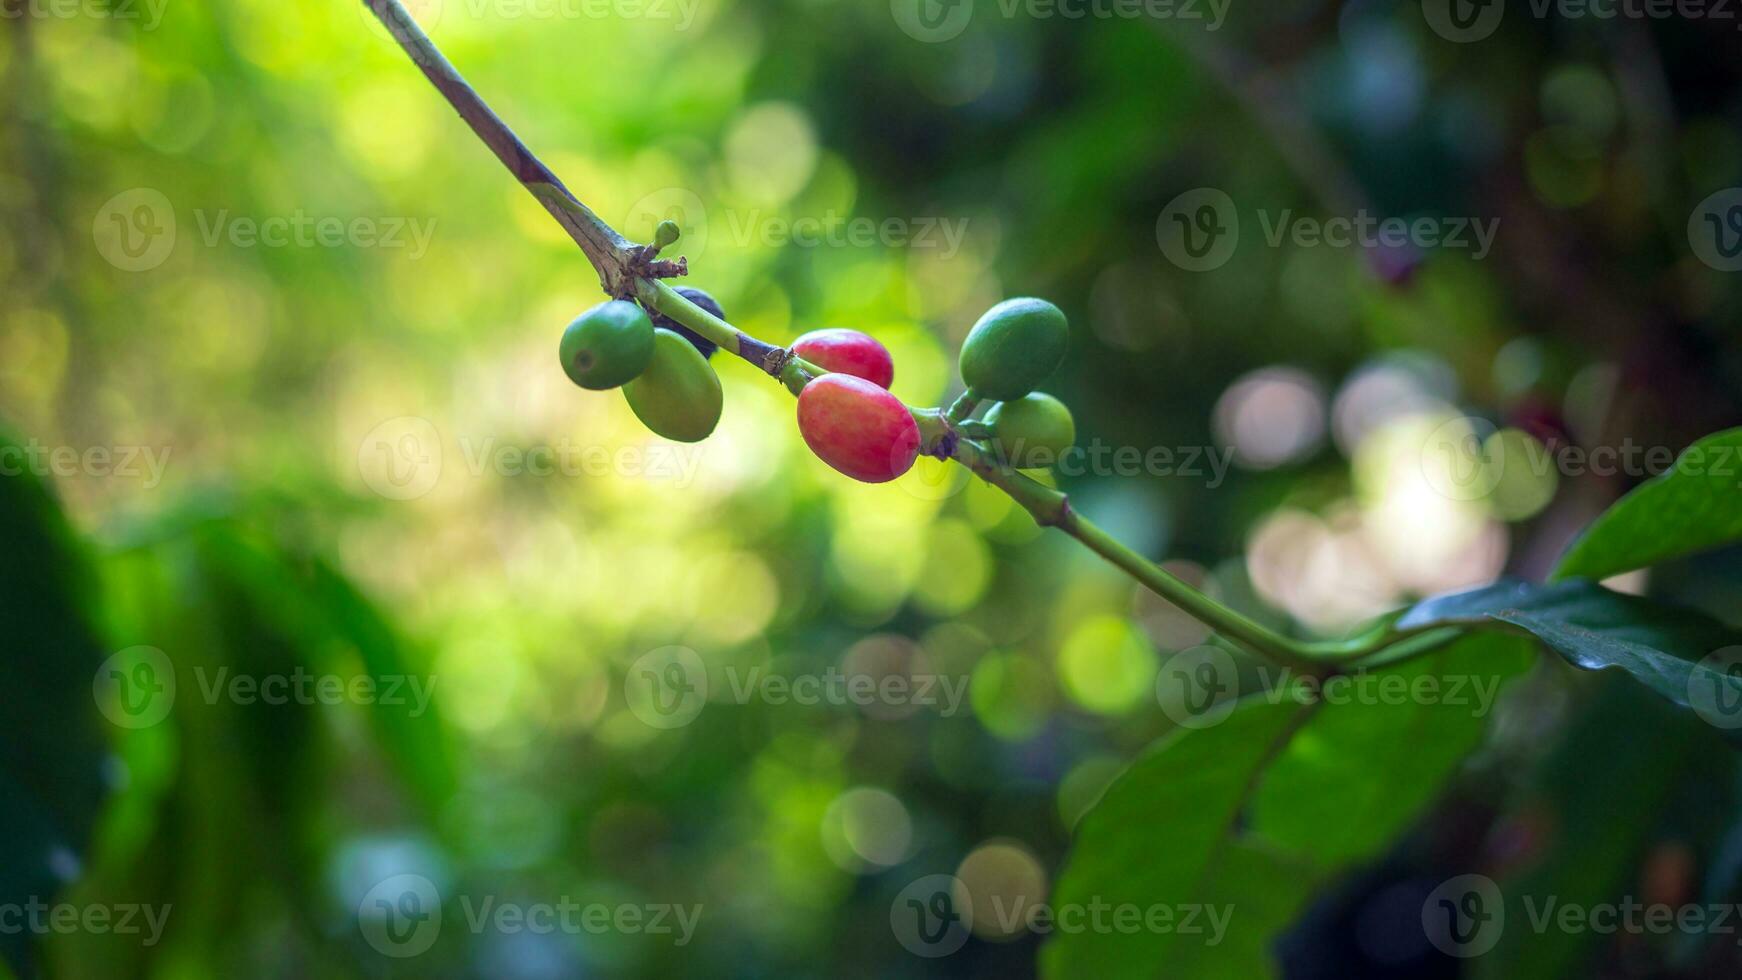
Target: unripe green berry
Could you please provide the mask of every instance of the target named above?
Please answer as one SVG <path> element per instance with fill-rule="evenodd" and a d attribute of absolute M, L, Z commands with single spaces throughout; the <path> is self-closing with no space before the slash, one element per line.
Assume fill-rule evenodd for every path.
<path fill-rule="evenodd" d="M 993 447 L 1000 457 L 1017 468 L 1041 468 L 1053 466 L 1075 443 L 1074 420 L 1068 407 L 1051 395 L 1035 392 L 1015 401 L 999 403 L 988 412 L 986 421 L 993 431 Z"/>
<path fill-rule="evenodd" d="M 978 397 L 999 401 L 1016 401 L 1031 392 L 1057 368 L 1067 351 L 1069 332 L 1065 316 L 1054 304 L 1035 298 L 1016 298 L 999 303 L 982 316 L 968 334 L 958 360 L 963 383 Z"/>
<path fill-rule="evenodd" d="M 717 375 L 707 361 L 690 342 L 672 331 L 654 329 L 654 353 L 644 372 L 624 387 L 624 393 L 633 412 L 655 434 L 678 442 L 698 442 L 710 435 L 722 415 L 723 391 Z"/>
<path fill-rule="evenodd" d="M 561 362 L 566 374 L 576 385 L 593 390 L 603 390 L 623 385 L 636 377 L 646 369 L 654 352 L 654 328 L 648 315 L 636 303 L 620 300 L 612 300 L 588 310 L 572 321 L 564 333 L 559 346 Z"/>

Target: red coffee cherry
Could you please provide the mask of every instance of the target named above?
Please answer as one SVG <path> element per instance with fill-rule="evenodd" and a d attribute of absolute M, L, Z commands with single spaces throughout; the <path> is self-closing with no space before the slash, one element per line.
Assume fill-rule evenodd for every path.
<path fill-rule="evenodd" d="M 828 465 L 851 478 L 868 483 L 883 483 L 897 478 L 913 466 L 920 443 L 919 430 L 908 408 L 885 389 L 865 379 L 835 372 L 808 382 L 798 398 L 797 415 L 800 431 L 809 448 Z"/>
<path fill-rule="evenodd" d="M 855 376 L 887 389 L 893 381 L 894 367 L 890 353 L 881 343 L 865 333 L 845 328 L 829 328 L 808 332 L 796 340 L 791 348 L 794 354 L 828 371 Z"/>

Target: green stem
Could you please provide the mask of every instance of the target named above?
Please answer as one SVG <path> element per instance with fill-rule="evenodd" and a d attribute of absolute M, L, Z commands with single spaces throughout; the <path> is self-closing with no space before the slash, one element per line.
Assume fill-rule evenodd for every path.
<path fill-rule="evenodd" d="M 763 359 L 769 350 L 777 350 L 750 337 L 691 301 L 661 281 L 652 279 L 642 279 L 637 282 L 637 298 L 646 306 L 652 308 L 703 336 L 728 353 L 739 356 L 756 363 Z"/>
<path fill-rule="evenodd" d="M 953 426 L 964 422 L 970 418 L 982 400 L 980 396 L 971 389 L 967 389 L 948 407 L 945 417 Z"/>
<path fill-rule="evenodd" d="M 1439 650 L 1465 635 L 1465 630 L 1455 627 L 1439 627 L 1427 631 L 1409 635 L 1401 639 L 1393 638 L 1382 642 L 1363 656 L 1354 660 L 1352 666 L 1359 669 L 1373 669 L 1385 666 L 1392 666 Z"/>
<path fill-rule="evenodd" d="M 571 235 L 594 267 L 608 296 L 632 297 L 780 380 L 795 395 L 825 371 L 786 350 L 754 338 L 700 308 L 660 280 L 664 276 L 683 274 L 687 265 L 653 259 L 654 251 L 630 243 L 572 195 L 467 84 L 397 0 L 363 1 L 480 139 Z M 982 399 L 969 389 L 946 410 L 915 410 L 928 451 L 953 458 L 1010 496 L 1043 526 L 1057 527 L 1212 629 L 1255 653 L 1304 672 L 1324 674 L 1338 669 L 1326 656 L 1353 658 L 1373 655 L 1398 638 L 1382 633 L 1341 644 L 1311 645 L 1292 640 L 1215 601 L 1143 557 L 1070 508 L 1066 495 L 1004 466 L 982 445 L 953 428 L 969 419 Z"/>
<path fill-rule="evenodd" d="M 986 447 L 965 437 L 957 441 L 951 456 L 1022 505 L 1041 526 L 1056 526 L 1157 594 L 1233 642 L 1269 660 L 1312 675 L 1328 673 L 1328 662 L 1311 656 L 1301 644 L 1212 599 L 1144 557 L 1071 508 L 1067 495 L 1002 465 Z"/>
<path fill-rule="evenodd" d="M 1307 656 L 1299 644 L 1211 598 L 1142 556 L 1087 519 L 1067 510 L 1066 519 L 1061 528 L 1144 585 L 1224 636 L 1278 663 L 1305 673 L 1319 674 L 1328 673 L 1328 662 Z"/>

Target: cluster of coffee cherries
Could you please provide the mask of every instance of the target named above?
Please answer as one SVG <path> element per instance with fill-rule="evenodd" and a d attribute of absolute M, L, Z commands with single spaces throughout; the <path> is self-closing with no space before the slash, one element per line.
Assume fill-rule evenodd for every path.
<path fill-rule="evenodd" d="M 635 303 L 615 299 L 582 313 L 565 331 L 560 349 L 564 370 L 576 384 L 594 391 L 622 386 L 631 409 L 655 434 L 678 441 L 697 442 L 711 433 L 719 420 L 722 402 L 720 382 L 708 362 L 715 345 L 662 315 L 651 318 Z M 983 439 L 1000 461 L 1018 468 L 1048 467 L 1075 443 L 1074 423 L 1068 408 L 1055 397 L 1034 390 L 1061 363 L 1068 345 L 1068 325 L 1062 311 L 1042 299 L 1020 298 L 1001 302 L 985 313 L 968 333 L 958 360 L 968 406 L 993 402 L 983 420 L 949 419 L 965 437 Z M 878 484 L 898 478 L 913 466 L 923 446 L 915 411 L 888 392 L 895 376 L 891 353 L 871 335 L 842 327 L 804 333 L 790 348 L 793 355 L 826 372 L 804 384 L 798 398 L 797 421 L 806 445 L 826 464 L 854 480 Z M 724 320 L 720 306 L 703 291 L 684 286 L 679 293 Z"/>
<path fill-rule="evenodd" d="M 636 303 L 614 299 L 587 310 L 569 324 L 558 348 L 564 371 L 575 384 L 594 391 L 621 387 L 634 414 L 655 434 L 679 442 L 700 442 L 713 432 L 722 414 L 724 391 L 709 361 L 716 345 L 661 314 L 656 321 Z M 704 291 L 683 286 L 678 292 L 715 316 L 723 318 L 721 306 Z"/>

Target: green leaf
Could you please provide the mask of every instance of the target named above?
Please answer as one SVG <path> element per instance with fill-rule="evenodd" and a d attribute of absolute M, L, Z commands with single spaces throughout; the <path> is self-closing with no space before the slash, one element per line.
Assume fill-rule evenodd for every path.
<path fill-rule="evenodd" d="M 1561 905 L 1587 908 L 1623 900 L 1638 886 L 1633 876 L 1642 847 L 1658 829 L 1676 782 L 1705 775 L 1683 759 L 1723 759 L 1725 752 L 1712 750 L 1712 729 L 1613 674 L 1574 718 L 1555 748 L 1526 780 L 1512 811 L 1526 815 L 1526 825 L 1544 844 L 1517 876 L 1504 879 L 1505 927 L 1493 951 L 1471 962 L 1471 975 L 1486 980 L 1514 977 L 1579 977 L 1592 948 L 1613 938 L 1590 930 L 1514 928 L 1515 923 L 1530 923 L 1529 900 L 1540 906 L 1549 895 Z"/>
<path fill-rule="evenodd" d="M 1222 724 L 1198 730 L 1179 730 L 1155 744 L 1116 780 L 1082 820 L 1071 856 L 1053 897 L 1054 910 L 1100 902 L 1150 907 L 1200 905 L 1232 909 L 1222 937 L 1146 931 L 1058 933 L 1042 951 L 1046 975 L 1065 977 L 1251 977 L 1275 973 L 1270 943 L 1293 921 L 1315 886 L 1349 865 L 1382 851 L 1432 803 L 1464 757 L 1479 743 L 1501 685 L 1528 666 L 1531 654 L 1524 640 L 1473 634 L 1442 651 L 1324 692 L 1326 701 L 1313 702 L 1311 682 L 1293 678 L 1245 701 Z M 1479 678 L 1481 692 L 1467 683 L 1447 684 L 1446 678 Z"/>
<path fill-rule="evenodd" d="M 228 696 L 233 680 L 307 676 L 386 679 L 416 673 L 386 621 L 340 573 L 256 520 L 210 518 L 147 537 L 147 545 L 110 557 L 115 634 L 151 642 L 167 653 L 179 678 L 171 712 L 156 725 L 126 733 L 125 747 L 162 739 L 171 750 L 165 771 L 143 800 L 138 781 L 119 799 L 138 808 L 125 847 L 112 847 L 82 885 L 91 904 L 146 901 L 175 909 L 161 944 L 143 949 L 135 936 L 60 936 L 46 945 L 62 976 L 139 975 L 143 959 L 199 965 L 196 971 L 226 976 L 240 962 L 226 938 L 272 927 L 316 975 L 334 974 L 347 941 L 305 915 L 327 902 L 325 875 L 343 828 L 325 810 L 335 774 L 360 773 L 383 800 L 397 788 L 384 774 L 399 774 L 432 820 L 455 782 L 435 706 L 415 703 L 409 686 L 398 687 L 397 705 L 383 700 L 389 689 L 378 683 L 374 702 L 326 704 L 308 686 L 297 697 L 269 699 L 263 693 Z"/>
<path fill-rule="evenodd" d="M 375 678 L 407 678 L 405 689 L 395 703 L 379 703 L 366 713 L 380 743 L 422 803 L 433 816 L 449 802 L 458 784 L 448 749 L 448 737 L 433 699 L 435 682 L 427 667 L 416 666 L 408 657 L 399 636 L 377 608 L 354 584 L 322 559 L 312 562 L 310 591 L 327 618 L 334 636 L 342 643 L 354 648 L 365 674 Z"/>
<path fill-rule="evenodd" d="M 1730 705 L 1742 703 L 1742 681 L 1723 658 L 1713 656 L 1742 643 L 1742 635 L 1703 614 L 1608 590 L 1586 580 L 1576 580 L 1544 586 L 1509 579 L 1477 590 L 1429 599 L 1408 611 L 1396 622 L 1399 629 L 1412 630 L 1452 624 L 1517 628 L 1535 636 L 1575 667 L 1585 670 L 1620 669 L 1667 699 L 1684 706 L 1729 710 Z"/>
<path fill-rule="evenodd" d="M 1525 639 L 1476 633 L 1443 650 L 1388 670 L 1351 677 L 1350 683 L 1365 685 L 1357 703 L 1331 704 L 1305 725 L 1262 779 L 1253 804 L 1252 828 L 1269 840 L 1303 855 L 1321 868 L 1333 869 L 1372 857 L 1383 850 L 1431 804 L 1465 757 L 1480 744 L 1502 687 L 1530 665 L 1533 653 Z"/>
<path fill-rule="evenodd" d="M 47 901 L 82 869 L 88 842 L 106 792 L 103 776 L 104 735 L 93 694 L 93 681 L 105 654 L 87 614 L 93 589 L 86 565 L 59 511 L 43 486 L 29 475 L 0 475 L 0 541 L 4 541 L 9 559 L 0 562 L 0 634 L 8 649 L 0 664 L 0 731 L 6 732 L 0 752 L 0 837 L 6 841 L 6 858 L 0 862 L 0 902 L 19 905 L 33 897 Z M 0 950 L 22 975 L 32 975 L 30 933 L 14 931 L 0 936 Z M 17 445 L 0 436 L 0 447 Z"/>
<path fill-rule="evenodd" d="M 1086 907 L 1095 902 L 1137 906 L 1234 903 L 1236 912 L 1226 938 L 1238 941 L 1219 954 L 1218 963 L 1249 976 L 1269 972 L 1257 936 L 1268 936 L 1291 917 L 1306 893 L 1306 876 L 1292 874 L 1275 859 L 1234 838 L 1235 825 L 1255 780 L 1312 710 L 1290 701 L 1250 700 L 1216 726 L 1199 730 L 1179 729 L 1145 751 L 1080 821 L 1073 853 L 1054 891 L 1053 908 Z M 1163 968 L 1171 975 L 1214 976 L 1208 971 L 1187 972 L 1181 963 L 1206 959 L 1219 949 L 1205 945 L 1211 937 L 1154 930 L 1058 932 L 1041 950 L 1043 973 L 1054 977 L 1149 978 Z M 1269 906 L 1248 908 L 1246 897 L 1270 898 Z"/>
<path fill-rule="evenodd" d="M 1742 541 L 1742 427 L 1713 434 L 1689 447 L 1671 469 L 1639 486 L 1598 517 L 1572 545 L 1550 577 L 1554 579 L 1586 578 L 1596 580 L 1690 554 Z"/>

